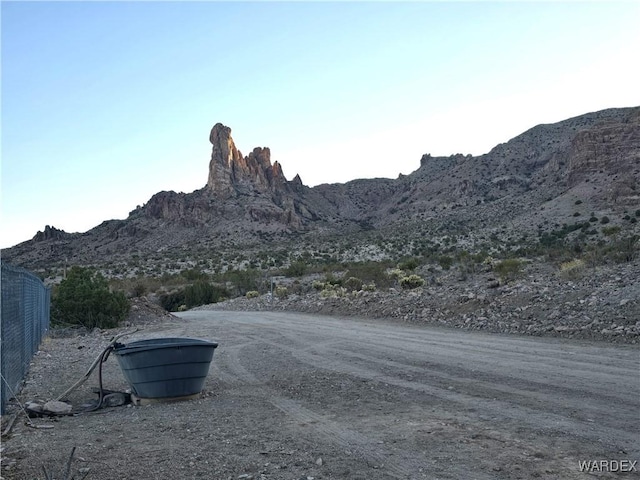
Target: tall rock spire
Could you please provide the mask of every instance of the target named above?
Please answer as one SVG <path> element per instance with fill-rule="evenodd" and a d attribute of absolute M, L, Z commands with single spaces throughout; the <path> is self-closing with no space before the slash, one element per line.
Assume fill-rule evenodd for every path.
<path fill-rule="evenodd" d="M 270 149 L 266 147 L 257 147 L 245 158 L 236 147 L 231 136 L 231 129 L 218 122 L 211 131 L 209 139 L 213 146 L 209 169 L 207 188 L 217 196 L 227 197 L 236 194 L 268 193 L 278 199 L 290 190 L 289 183 L 286 179 L 278 162 L 271 164 Z"/>
<path fill-rule="evenodd" d="M 243 162 L 242 155 L 237 149 L 231 136 L 231 129 L 218 122 L 212 129 L 210 133 L 209 139 L 212 144 L 212 153 L 209 165 L 209 174 L 207 184 L 207 188 L 216 193 L 223 195 L 227 195 L 233 193 L 234 173 L 235 166 Z"/>

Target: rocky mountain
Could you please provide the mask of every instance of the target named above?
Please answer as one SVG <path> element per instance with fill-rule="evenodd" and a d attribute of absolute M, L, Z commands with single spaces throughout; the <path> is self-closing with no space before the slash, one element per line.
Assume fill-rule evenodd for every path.
<path fill-rule="evenodd" d="M 135 255 L 141 257 L 177 250 L 184 252 L 209 251 L 232 245 L 236 247 L 280 243 L 284 240 L 311 241 L 351 236 L 355 239 L 369 231 L 387 235 L 404 235 L 419 231 L 432 236 L 438 232 L 535 233 L 547 232 L 566 224 L 588 219 L 591 214 L 606 215 L 617 218 L 626 210 L 636 209 L 640 203 L 640 107 L 606 110 L 590 113 L 550 125 L 539 125 L 479 156 L 461 155 L 442 157 L 423 156 L 416 172 L 393 179 L 360 179 L 342 184 L 323 184 L 312 188 L 305 186 L 298 175 L 288 181 L 279 162 L 272 162 L 270 148 L 256 148 L 244 157 L 231 138 L 231 129 L 219 123 L 212 128 L 209 138 L 213 148 L 205 187 L 191 193 L 159 192 L 123 220 L 108 220 L 87 232 L 70 234 L 48 226 L 28 241 L 2 251 L 3 259 L 28 268 L 42 268 L 68 261 L 78 263 L 105 263 Z"/>

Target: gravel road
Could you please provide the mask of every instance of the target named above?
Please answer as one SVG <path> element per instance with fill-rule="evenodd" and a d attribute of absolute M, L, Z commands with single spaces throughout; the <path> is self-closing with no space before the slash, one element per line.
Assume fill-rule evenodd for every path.
<path fill-rule="evenodd" d="M 40 462 L 64 461 L 72 445 L 78 446 L 76 467 L 91 468 L 89 479 L 191 478 L 196 479 L 540 479 L 594 478 L 580 471 L 580 461 L 616 460 L 607 466 L 636 470 L 622 475 L 636 477 L 640 467 L 632 462 L 640 461 L 640 351 L 637 347 L 570 340 L 521 337 L 405 325 L 382 321 L 277 312 L 192 311 L 131 337 L 127 341 L 160 336 L 186 336 L 220 341 L 201 400 L 141 407 L 109 408 L 99 413 L 60 418 L 52 430 L 31 429 L 19 424 L 8 444 L 17 453 L 15 466 L 4 478 L 36 478 Z M 56 360 L 57 344 L 70 339 L 51 339 L 37 358 L 23 395 L 46 396 L 46 383 L 56 382 L 54 370 L 46 370 L 41 363 Z M 126 388 L 115 359 L 104 372 L 108 388 Z M 74 355 L 85 355 L 80 375 L 100 348 L 75 349 Z M 597 478 L 620 478 L 620 474 L 598 472 Z M 64 391 L 66 379 L 56 388 Z"/>

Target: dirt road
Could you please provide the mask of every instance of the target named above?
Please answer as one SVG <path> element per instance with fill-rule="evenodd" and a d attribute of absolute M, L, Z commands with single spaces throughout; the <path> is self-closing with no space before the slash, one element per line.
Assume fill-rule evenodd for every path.
<path fill-rule="evenodd" d="M 21 444 L 22 458 L 6 478 L 34 478 L 36 461 L 62 459 L 73 445 L 78 446 L 79 467 L 92 468 L 90 479 L 192 478 L 197 479 L 475 479 L 594 478 L 580 471 L 580 462 L 597 460 L 599 469 L 633 470 L 622 476 L 638 477 L 640 454 L 640 351 L 637 347 L 473 333 L 452 330 L 398 325 L 393 323 L 287 313 L 193 311 L 180 314 L 183 321 L 165 323 L 128 340 L 162 336 L 183 336 L 219 340 L 202 400 L 144 407 L 104 409 L 104 413 L 62 418 L 51 432 L 21 427 L 8 444 Z M 127 387 L 114 360 L 105 373 L 109 387 Z M 597 472 L 599 478 L 620 478 L 620 473 Z M 38 356 L 33 371 L 43 373 Z M 36 388 L 27 384 L 27 395 Z"/>

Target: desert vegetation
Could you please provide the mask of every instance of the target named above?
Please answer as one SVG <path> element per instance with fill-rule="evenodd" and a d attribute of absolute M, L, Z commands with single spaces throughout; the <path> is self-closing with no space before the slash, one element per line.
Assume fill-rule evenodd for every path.
<path fill-rule="evenodd" d="M 171 312 L 240 297 L 253 298 L 267 294 L 280 299 L 314 292 L 322 298 L 339 298 L 366 291 L 408 291 L 439 284 L 442 276 L 468 282 L 480 275 L 494 276 L 496 285 L 505 285 L 516 282 L 539 265 L 552 265 L 561 280 L 576 281 L 598 268 L 634 261 L 638 254 L 639 242 L 631 218 L 635 219 L 640 211 L 603 215 L 585 212 L 584 220 L 572 221 L 573 215 L 569 214 L 565 223 L 544 223 L 538 226 L 537 234 L 518 231 L 513 225 L 481 230 L 468 229 L 454 218 L 435 224 L 405 224 L 391 230 L 368 230 L 345 236 L 309 237 L 297 234 L 274 250 L 269 243 L 256 242 L 246 247 L 230 243 L 212 253 L 212 249 L 168 250 L 161 255 L 135 256 L 104 265 L 94 264 L 82 269 L 72 268 L 64 281 L 54 288 L 54 324 L 73 323 L 89 327 L 116 325 L 126 309 L 126 298 L 145 296 Z M 79 292 L 78 282 L 95 288 L 103 298 L 102 313 L 79 316 L 68 312 L 72 304 L 81 304 L 78 300 L 71 301 L 69 292 Z M 62 276 L 63 270 L 61 266 L 40 273 L 49 283 Z M 89 305 L 90 287 L 81 296 Z"/>
<path fill-rule="evenodd" d="M 127 316 L 130 306 L 128 301 L 123 292 L 110 289 L 107 281 L 101 273 L 86 268 L 72 267 L 68 274 L 53 291 L 51 306 L 51 321 L 54 326 L 80 326 L 88 329 L 99 328 L 112 328 L 118 326 Z"/>

